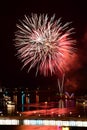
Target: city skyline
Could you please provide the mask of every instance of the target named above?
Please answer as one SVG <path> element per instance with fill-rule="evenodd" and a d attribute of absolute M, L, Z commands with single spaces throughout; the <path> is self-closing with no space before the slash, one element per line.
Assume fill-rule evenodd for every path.
<path fill-rule="evenodd" d="M 24 17 L 25 14 L 29 14 L 29 16 L 32 12 L 40 14 L 41 13 L 48 13 L 49 16 L 53 15 L 55 13 L 57 18 L 62 17 L 63 21 L 66 22 L 71 22 L 72 20 L 72 25 L 75 29 L 76 30 L 75 39 L 77 39 L 77 46 L 79 49 L 78 54 L 79 52 L 79 56 L 80 62 L 76 63 L 75 65 L 75 69 L 70 71 L 66 76 L 66 81 L 67 81 L 65 85 L 68 86 L 67 88 L 71 85 L 75 90 L 80 89 L 81 86 L 83 89 L 83 84 L 85 89 L 87 85 L 86 77 L 87 75 L 86 69 L 87 71 L 87 66 L 86 68 L 87 62 L 87 58 L 86 60 L 87 52 L 86 53 L 87 45 L 86 46 L 87 39 L 87 31 L 86 33 L 87 20 L 85 3 L 80 2 L 78 3 L 71 1 L 66 3 L 61 1 L 62 2 L 57 3 L 52 1 L 50 2 L 49 0 L 46 2 L 47 1 L 43 1 L 35 2 L 33 1 L 29 3 L 23 3 L 19 4 L 15 3 L 15 5 L 12 5 L 12 2 L 10 6 L 8 2 L 6 9 L 5 6 L 1 11 L 1 35 L 1 39 L 0 50 L 1 48 L 0 55 L 1 62 L 0 65 L 0 78 L 1 84 L 6 86 L 9 87 L 14 86 L 12 87 L 19 86 L 34 86 L 34 87 L 38 86 L 51 85 L 53 86 L 57 84 L 55 77 L 49 77 L 47 78 L 41 75 L 37 75 L 39 76 L 35 77 L 35 69 L 31 70 L 29 74 L 27 73 L 26 69 L 23 69 L 21 72 L 21 65 L 20 61 L 16 58 L 15 53 L 16 51 L 13 45 L 14 41 L 14 33 L 16 28 L 16 24 L 19 19 Z M 70 89 L 72 90 L 72 88 L 69 88 Z"/>

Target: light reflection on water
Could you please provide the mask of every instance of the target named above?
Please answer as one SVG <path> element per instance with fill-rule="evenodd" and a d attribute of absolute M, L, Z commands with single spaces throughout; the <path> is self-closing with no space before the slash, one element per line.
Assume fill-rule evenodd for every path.
<path fill-rule="evenodd" d="M 56 114 L 58 114 L 56 115 L 60 114 L 64 116 L 65 113 L 66 116 L 70 116 L 73 117 L 71 116 L 77 117 L 80 113 L 81 117 L 86 117 L 87 113 L 87 105 L 82 103 L 76 103 L 76 101 L 74 100 L 63 100 L 61 99 L 57 102 L 45 102 L 37 103 L 23 104 L 19 105 L 17 110 L 18 110 L 29 117 L 29 112 L 31 115 L 33 111 L 36 111 L 40 113 L 42 110 L 42 113 L 44 113 L 43 111 L 47 112 L 44 114 L 46 115 L 42 114 L 42 116 L 48 116 L 47 113 L 49 113 L 50 116 L 53 116 L 51 115 L 50 114 L 54 109 L 55 114 L 53 115 L 55 118 Z M 63 130 L 62 127 L 54 126 L 36 126 L 22 125 L 20 126 L 0 126 L 0 130 Z M 74 127 L 70 127 L 69 130 L 87 130 L 87 128 Z"/>
<path fill-rule="evenodd" d="M 15 101 L 15 108 L 12 104 L 11 107 L 7 107 L 7 109 L 4 109 L 4 113 L 8 115 L 15 115 L 17 111 L 20 112 L 24 113 L 26 112 L 31 113 L 33 111 L 41 112 L 42 110 L 44 111 L 46 111 L 40 114 L 43 114 L 44 117 L 44 114 L 45 113 L 45 115 L 50 115 L 51 112 L 55 112 L 55 115 L 62 114 L 60 115 L 65 114 L 67 115 L 65 116 L 71 116 L 78 117 L 76 116 L 86 117 L 87 113 L 87 103 L 85 104 L 81 103 L 77 103 L 73 97 L 69 94 L 67 94 L 68 96 L 68 98 L 62 98 L 60 99 L 59 97 L 55 99 L 56 98 L 52 98 L 52 94 L 51 93 L 49 98 L 49 92 L 47 94 L 45 93 L 38 93 L 38 91 L 37 91 L 33 93 L 31 93 L 27 91 L 21 90 L 16 92 L 16 90 L 15 90 L 11 97 L 11 99 L 14 103 Z M 42 95 L 40 94 L 46 94 L 44 95 L 46 96 Z M 10 96 L 9 94 L 8 97 Z M 7 97 L 6 95 L 5 98 Z M 45 100 L 42 100 L 43 99 Z M 49 102 L 48 100 L 49 99 Z M 2 109 L 3 111 L 3 108 Z"/>
<path fill-rule="evenodd" d="M 21 114 L 23 114 L 27 116 L 38 115 L 36 114 L 40 115 L 39 114 L 42 116 L 48 116 L 53 117 L 51 116 L 57 117 L 59 115 L 63 116 L 61 115 L 68 117 L 66 116 L 73 117 L 85 117 L 86 119 L 87 113 L 87 105 L 85 105 L 81 103 L 76 103 L 76 101 L 74 100 L 63 100 L 61 99 L 57 102 L 45 102 L 39 103 L 25 104 L 19 107 L 18 108 L 19 111 L 23 113 Z"/>
<path fill-rule="evenodd" d="M 66 117 L 85 117 L 86 119 L 87 115 L 87 103 L 85 104 L 84 105 L 82 101 L 81 103 L 79 102 L 78 102 L 74 99 L 70 100 L 72 99 L 59 99 L 58 101 L 54 102 L 39 102 L 33 103 L 29 102 L 25 101 L 27 102 L 22 101 L 22 104 L 21 102 L 16 104 L 15 108 L 14 105 L 13 105 L 9 107 L 7 107 L 7 111 L 5 108 L 5 110 L 3 109 L 5 114 L 7 114 L 6 117 L 7 115 L 14 116 L 16 113 L 17 115 L 17 112 L 21 113 L 27 116 L 39 116 L 37 115 L 46 116 L 53 117 L 53 116 L 55 117 L 62 116 L 62 115 Z M 25 99 L 29 101 L 29 99 L 25 97 Z"/>
<path fill-rule="evenodd" d="M 81 127 L 69 127 L 71 128 L 67 127 L 51 126 L 31 126 L 25 125 L 27 126 L 22 125 L 20 126 L 0 126 L 0 130 L 87 130 L 86 126 L 85 128 Z M 68 128 L 66 129 L 63 128 Z"/>

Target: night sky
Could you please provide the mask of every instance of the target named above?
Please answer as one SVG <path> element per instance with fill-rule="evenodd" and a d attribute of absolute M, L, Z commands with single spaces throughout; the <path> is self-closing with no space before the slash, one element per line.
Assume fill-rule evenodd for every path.
<path fill-rule="evenodd" d="M 82 1 L 76 2 L 73 0 L 66 1 L 60 0 L 43 0 L 39 1 L 39 0 L 24 1 L 20 0 L 22 1 L 19 3 L 15 1 L 1 3 L 0 14 L 0 63 L 0 84 L 1 86 L 10 87 L 30 87 L 31 89 L 35 88 L 39 86 L 43 87 L 52 86 L 56 86 L 57 82 L 55 76 L 50 77 L 46 77 L 38 75 L 39 76 L 35 77 L 35 69 L 31 70 L 29 74 L 28 74 L 26 69 L 22 70 L 21 69 L 22 63 L 17 59 L 16 55 L 15 57 L 16 51 L 14 45 L 14 33 L 16 29 L 16 24 L 18 20 L 23 18 L 25 14 L 29 15 L 32 13 L 39 13 L 37 14 L 44 13 L 48 13 L 49 16 L 51 16 L 55 13 L 56 14 L 56 18 L 62 17 L 63 21 L 66 22 L 70 21 L 74 22 L 72 24 L 75 29 L 76 33 L 75 34 L 75 39 L 77 40 L 78 56 L 79 58 L 74 65 L 76 67 L 72 67 L 75 69 L 71 69 L 69 73 L 67 73 L 65 79 L 65 83 L 66 89 L 73 92 L 78 90 L 79 91 L 86 90 L 87 86 L 87 8 L 86 4 L 84 0 Z"/>

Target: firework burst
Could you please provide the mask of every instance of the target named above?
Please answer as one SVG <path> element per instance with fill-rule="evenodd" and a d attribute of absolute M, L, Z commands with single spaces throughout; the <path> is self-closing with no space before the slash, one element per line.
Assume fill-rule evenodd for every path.
<path fill-rule="evenodd" d="M 25 66 L 29 66 L 28 68 L 28 72 L 34 67 L 36 67 L 36 74 L 37 74 L 39 70 L 42 75 L 43 73 L 45 77 L 46 76 L 49 74 L 53 75 L 54 74 L 58 74 L 59 72 L 64 73 L 66 70 L 66 66 L 68 66 L 68 60 L 66 60 L 70 58 L 75 51 L 75 50 L 74 46 L 75 42 L 71 37 L 71 35 L 73 32 L 73 28 L 69 28 L 70 21 L 68 24 L 68 22 L 63 25 L 62 26 L 61 19 L 60 17 L 58 20 L 55 20 L 55 15 L 53 15 L 49 20 L 48 15 L 43 14 L 38 16 L 37 14 L 32 14 L 31 17 L 25 15 L 24 20 L 20 21 L 20 24 L 17 24 L 17 30 L 15 34 L 15 45 L 17 50 L 17 54 L 19 58 L 23 63 L 23 69 Z"/>

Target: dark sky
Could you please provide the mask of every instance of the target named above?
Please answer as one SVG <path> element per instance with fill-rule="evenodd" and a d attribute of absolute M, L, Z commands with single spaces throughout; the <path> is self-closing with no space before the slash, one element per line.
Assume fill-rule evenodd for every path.
<path fill-rule="evenodd" d="M 21 71 L 20 68 L 21 68 L 21 64 L 19 60 L 16 58 L 15 53 L 16 53 L 15 49 L 13 45 L 14 33 L 16 28 L 16 24 L 18 21 L 18 20 L 23 18 L 24 14 L 29 14 L 29 16 L 32 12 L 35 13 L 39 13 L 37 14 L 44 13 L 48 13 L 49 16 L 53 15 L 55 13 L 57 18 L 62 17 L 65 22 L 72 21 L 74 26 L 76 30 L 76 32 L 75 36 L 78 42 L 78 46 L 80 49 L 79 53 L 81 60 L 81 67 L 76 69 L 74 72 L 69 73 L 68 79 L 67 82 L 76 82 L 71 85 L 72 86 L 74 86 L 74 89 L 79 88 L 78 85 L 82 86 L 84 82 L 84 88 L 86 88 L 87 84 L 87 78 L 86 80 L 87 73 L 87 69 L 86 55 L 87 57 L 86 49 L 87 47 L 86 42 L 87 40 L 85 35 L 87 30 L 86 31 L 87 21 L 87 7 L 85 1 L 85 0 L 80 1 L 68 0 L 65 1 L 61 0 L 28 0 L 28 3 L 26 0 L 22 0 L 19 3 L 15 1 L 7 2 L 9 1 L 2 1 L 4 2 L 0 4 L 0 38 L 1 39 L 0 46 L 0 79 L 1 85 L 8 87 L 31 86 L 46 86 L 46 85 L 50 86 L 50 84 L 53 85 L 57 84 L 56 83 L 55 77 L 44 78 L 43 76 L 37 76 L 37 78 L 35 78 L 35 70 L 32 70 L 28 75 L 25 69 Z"/>

